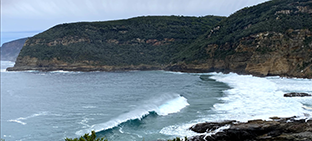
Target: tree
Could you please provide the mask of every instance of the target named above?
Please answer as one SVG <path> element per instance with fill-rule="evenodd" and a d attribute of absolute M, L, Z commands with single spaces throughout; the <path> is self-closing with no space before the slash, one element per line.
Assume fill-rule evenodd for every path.
<path fill-rule="evenodd" d="M 96 136 L 95 131 L 92 131 L 90 136 L 90 134 L 85 134 L 85 135 L 80 137 L 79 139 L 77 138 L 72 139 L 68 138 L 65 139 L 65 141 L 109 141 L 103 137 L 104 138 L 97 138 L 96 140 Z"/>

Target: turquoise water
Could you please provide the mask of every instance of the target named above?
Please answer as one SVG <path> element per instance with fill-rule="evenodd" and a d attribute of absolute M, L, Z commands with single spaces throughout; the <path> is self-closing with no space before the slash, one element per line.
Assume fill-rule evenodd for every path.
<path fill-rule="evenodd" d="M 301 107 L 306 106 L 312 106 L 312 98 L 284 98 L 282 93 L 295 91 L 312 93 L 312 81 L 308 79 L 288 79 L 277 77 L 258 78 L 247 75 L 212 73 L 199 74 L 158 71 L 99 72 L 68 72 L 64 71 L 44 72 L 33 71 L 21 72 L 6 72 L 5 68 L 14 64 L 2 61 L 1 76 L 1 138 L 9 141 L 14 140 L 53 140 L 60 141 L 67 137 L 73 138 L 78 137 L 93 130 L 97 131 L 99 137 L 105 137 L 112 141 L 132 141 L 170 139 L 178 136 L 183 137 L 197 134 L 188 130 L 195 123 L 207 121 L 219 121 L 227 119 L 234 119 L 243 121 L 258 118 L 267 118 L 271 116 L 303 116 L 312 115 L 312 111 Z"/>

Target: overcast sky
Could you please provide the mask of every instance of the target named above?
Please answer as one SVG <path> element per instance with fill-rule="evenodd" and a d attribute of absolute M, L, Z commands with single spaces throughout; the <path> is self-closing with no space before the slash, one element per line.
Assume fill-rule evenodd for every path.
<path fill-rule="evenodd" d="M 48 29 L 58 24 L 82 21 L 103 21 L 130 18 L 138 16 L 157 15 L 173 15 L 196 16 L 215 15 L 224 16 L 228 16 L 238 10 L 247 6 L 255 5 L 269 0 L 1 0 L 1 26 L 2 40 L 8 40 L 8 33 L 13 34 L 19 32 L 20 34 L 22 31 L 25 35 L 29 36 Z M 14 37 L 18 39 L 23 37 Z"/>

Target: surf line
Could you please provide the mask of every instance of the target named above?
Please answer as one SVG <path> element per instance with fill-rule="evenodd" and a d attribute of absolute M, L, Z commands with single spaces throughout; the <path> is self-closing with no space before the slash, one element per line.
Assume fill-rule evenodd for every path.
<path fill-rule="evenodd" d="M 178 94 L 172 94 L 168 96 L 162 96 L 161 101 L 160 103 L 153 103 L 144 105 L 141 107 L 137 109 L 131 111 L 127 113 L 121 115 L 107 122 L 93 125 L 89 128 L 77 131 L 75 135 L 84 135 L 85 133 L 89 133 L 94 130 L 95 132 L 99 132 L 114 128 L 118 126 L 123 123 L 133 120 L 141 120 L 151 114 L 156 114 L 160 116 L 166 116 L 166 115 L 180 112 L 182 109 L 189 105 L 186 98 L 185 98 Z"/>

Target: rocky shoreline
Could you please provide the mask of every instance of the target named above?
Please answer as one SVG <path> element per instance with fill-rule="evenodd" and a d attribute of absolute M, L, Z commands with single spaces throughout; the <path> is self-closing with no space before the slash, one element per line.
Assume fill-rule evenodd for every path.
<path fill-rule="evenodd" d="M 312 141 L 312 119 L 296 119 L 296 117 L 284 118 L 272 117 L 270 121 L 260 120 L 251 120 L 245 123 L 236 121 L 212 122 L 200 123 L 193 126 L 189 129 L 197 133 L 201 133 L 202 135 L 192 137 L 187 140 L 192 141 Z M 212 134 L 214 132 L 218 133 Z"/>
<path fill-rule="evenodd" d="M 229 73 L 231 72 L 244 75 L 251 75 L 260 77 L 271 76 L 276 76 L 292 78 L 292 77 L 297 78 L 307 78 L 311 80 L 312 76 L 308 75 L 300 74 L 301 75 L 293 74 L 277 74 L 265 75 L 254 72 L 251 72 L 244 69 L 232 69 L 221 67 L 214 67 L 210 64 L 187 64 L 183 62 L 178 63 L 174 64 L 161 64 L 149 65 L 147 64 L 133 65 L 115 66 L 90 64 L 83 62 L 79 62 L 71 64 L 55 60 L 51 61 L 40 61 L 36 58 L 28 58 L 21 62 L 21 60 L 17 60 L 15 66 L 7 68 L 7 71 L 26 71 L 30 70 L 43 71 L 55 71 L 59 70 L 68 71 L 79 71 L 83 72 L 102 71 L 110 72 L 117 71 L 126 71 L 139 70 L 143 71 L 148 70 L 161 70 L 178 72 L 195 73 L 203 73 L 216 72 Z"/>
<path fill-rule="evenodd" d="M 304 116 L 299 118 L 295 116 L 293 117 L 282 118 L 278 117 L 270 117 L 270 120 L 261 120 L 263 119 L 250 120 L 247 122 L 242 122 L 234 120 L 231 120 L 219 122 L 211 122 L 199 123 L 189 128 L 191 130 L 202 135 L 195 136 L 188 139 L 188 141 L 312 141 L 312 115 L 305 113 Z M 293 92 L 284 94 L 284 97 L 311 97 L 312 95 L 307 93 L 300 93 Z M 303 106 L 303 108 L 308 110 L 312 110 L 312 108 L 307 106 Z"/>
<path fill-rule="evenodd" d="M 18 66 L 10 67 L 5 70 L 10 71 L 26 71 L 30 70 L 41 71 L 55 71 L 59 70 L 66 71 L 78 71 L 84 72 L 103 71 L 109 72 L 116 71 L 122 71 L 141 70 L 161 70 L 165 69 L 163 67 L 147 65 L 131 66 L 86 66 L 82 65 L 74 66 L 76 65 L 72 65 L 68 66 L 54 66 L 46 67 L 28 66 Z"/>

